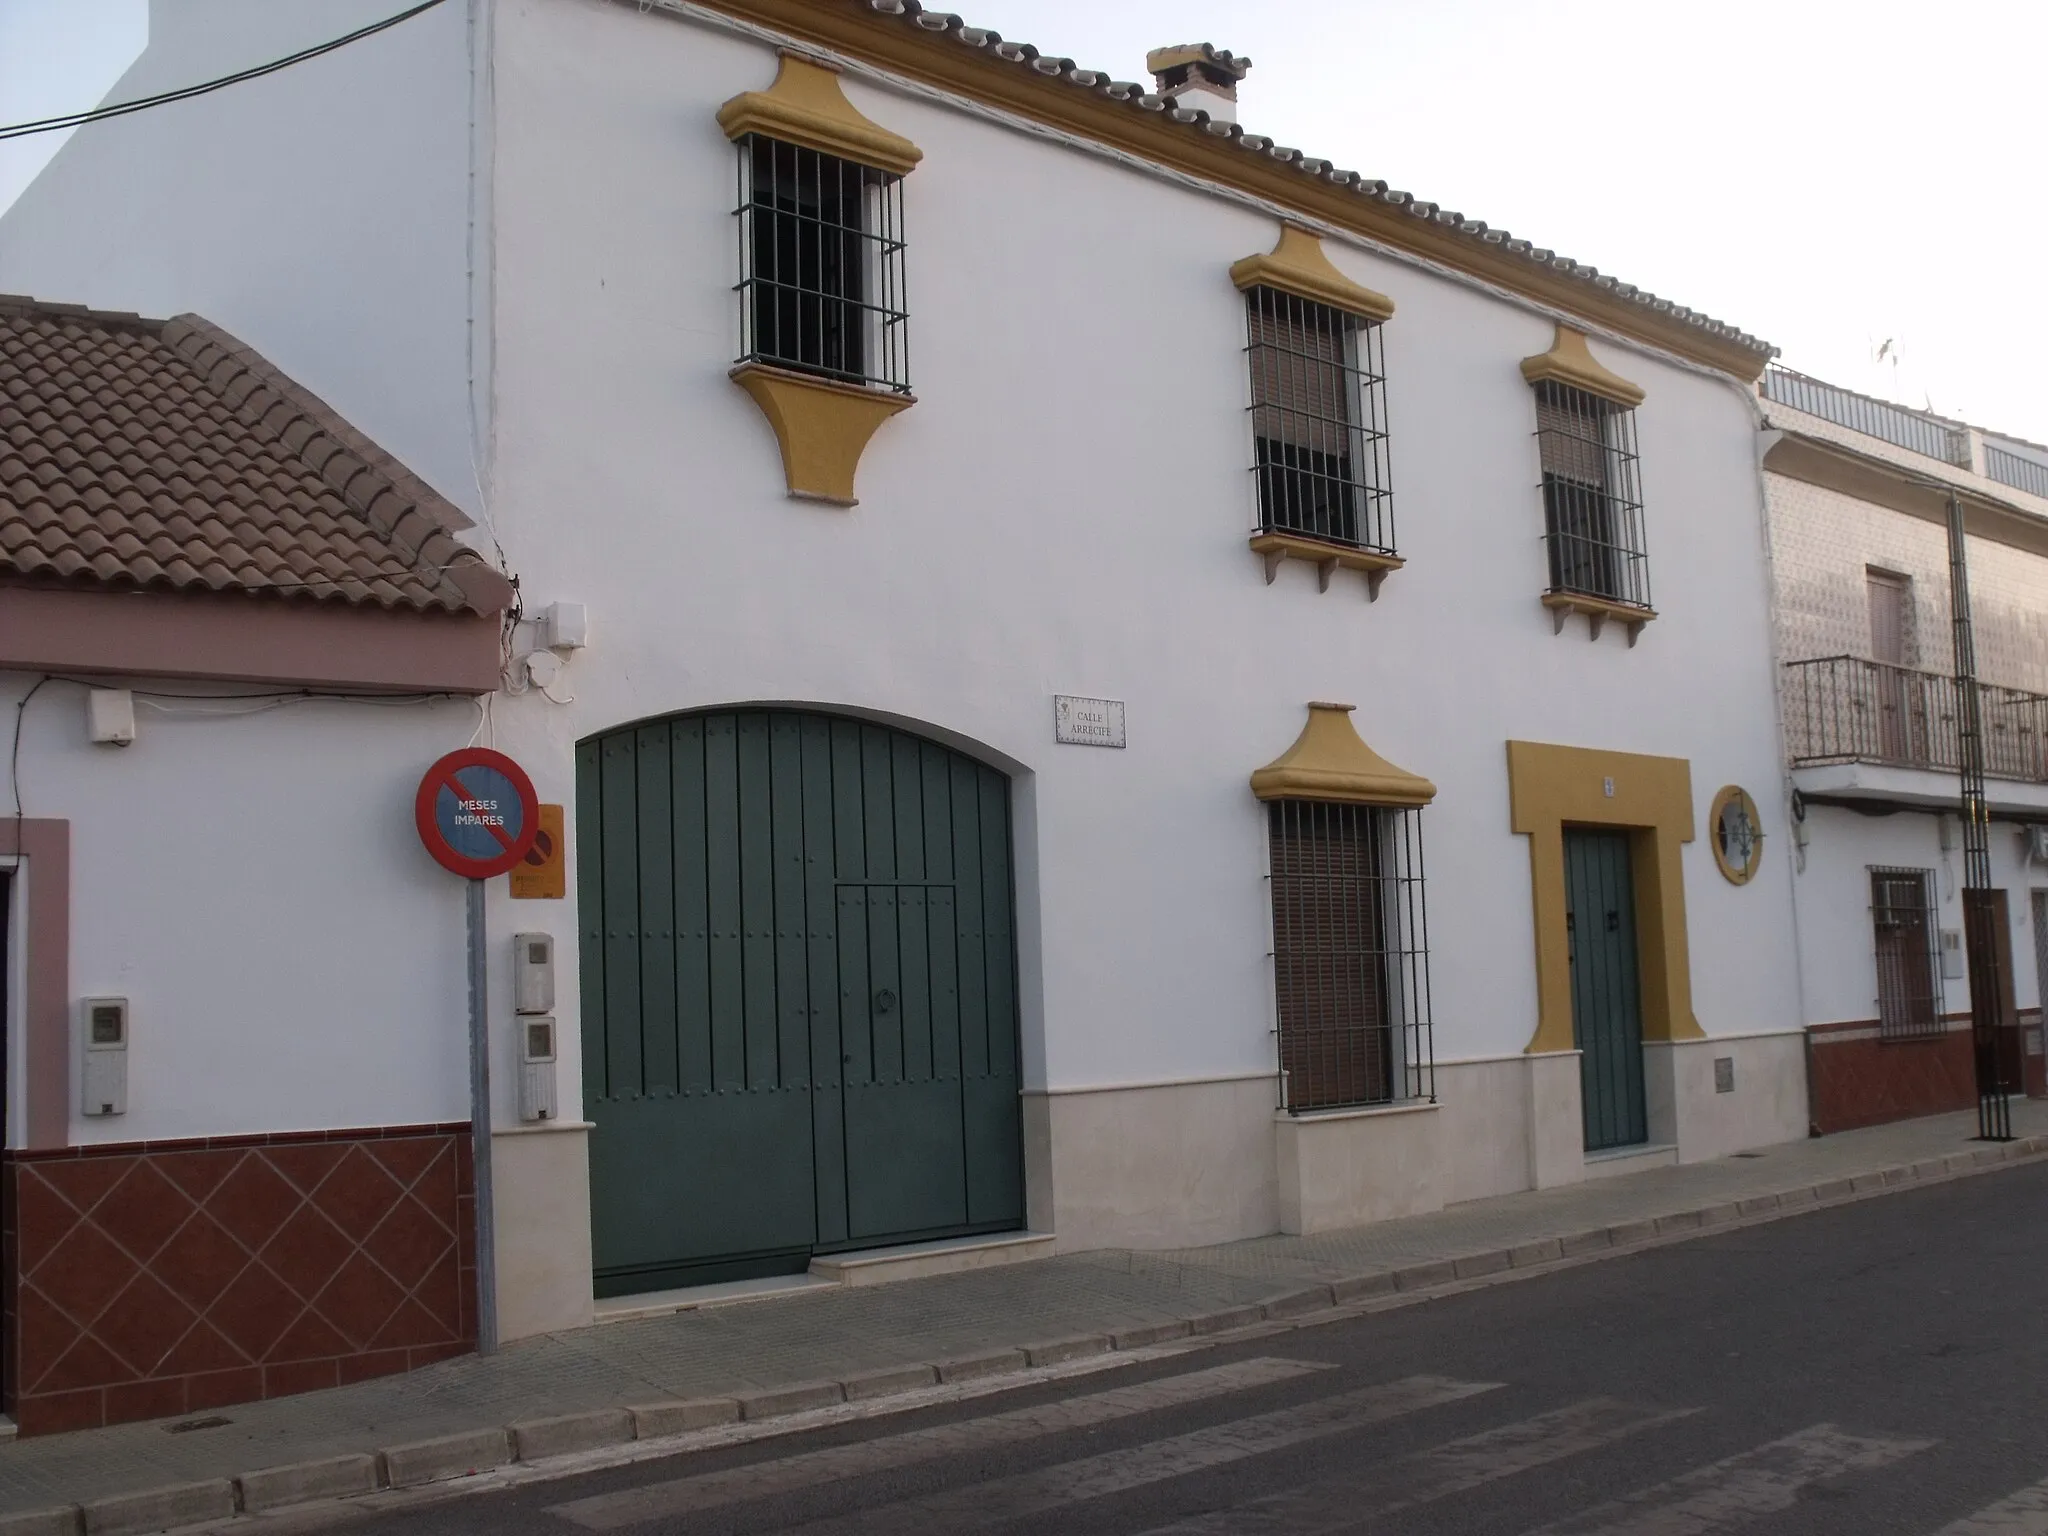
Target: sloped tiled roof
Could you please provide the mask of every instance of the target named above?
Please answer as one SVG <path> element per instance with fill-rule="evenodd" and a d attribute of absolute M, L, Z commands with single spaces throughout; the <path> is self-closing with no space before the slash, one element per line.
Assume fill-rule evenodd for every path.
<path fill-rule="evenodd" d="M 0 574 L 45 581 L 171 591 L 239 593 L 397 610 L 492 614 L 510 605 L 510 584 L 453 534 L 469 524 L 464 514 L 252 350 L 196 315 L 162 321 L 0 296 Z"/>
<path fill-rule="evenodd" d="M 950 43 L 993 68 L 976 94 L 1006 105 L 1090 97 L 1123 109 L 1133 118 L 1176 125 L 1182 154 L 1222 167 L 1204 148 L 1231 149 L 1299 173 L 1310 182 L 1357 198 L 1358 217 L 1371 224 L 1390 214 L 1401 216 L 1380 226 L 1394 231 L 1412 218 L 1416 232 L 1405 244 L 1465 253 L 1474 271 L 1496 270 L 1527 283 L 1546 282 L 1641 316 L 1646 324 L 1687 332 L 1761 366 L 1777 349 L 1740 328 L 1651 293 L 1556 251 L 1271 139 L 1197 109 L 1178 107 L 1149 84 L 1125 81 L 1015 40 L 915 0 L 707 0 L 713 7 L 835 46 L 857 50 L 855 29 L 879 36 L 913 34 L 935 44 Z M 1212 49 L 1216 61 L 1250 62 Z M 678 0 L 651 0 L 670 7 Z"/>

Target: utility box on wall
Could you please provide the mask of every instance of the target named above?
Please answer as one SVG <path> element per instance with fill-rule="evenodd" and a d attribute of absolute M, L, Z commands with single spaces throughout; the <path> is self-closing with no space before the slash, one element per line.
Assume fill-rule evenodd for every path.
<path fill-rule="evenodd" d="M 555 1020 L 550 1017 L 522 1017 L 519 1021 L 521 1037 L 521 1067 L 519 1083 L 519 1114 L 523 1122 L 551 1121 L 557 1118 L 555 1072 Z"/>
<path fill-rule="evenodd" d="M 521 1122 L 540 1122 L 556 1120 L 556 1022 L 550 1015 L 554 1004 L 554 940 L 550 934 L 524 931 L 514 935 L 514 1005 L 519 1032 L 518 1108 Z"/>
<path fill-rule="evenodd" d="M 127 1079 L 130 1009 L 128 998 L 102 997 L 82 999 L 80 1112 L 89 1118 L 125 1114 L 127 1107 Z"/>

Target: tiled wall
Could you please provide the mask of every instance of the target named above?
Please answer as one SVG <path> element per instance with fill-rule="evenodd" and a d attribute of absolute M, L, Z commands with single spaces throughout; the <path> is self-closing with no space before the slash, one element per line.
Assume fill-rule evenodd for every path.
<path fill-rule="evenodd" d="M 1911 577 L 1913 622 L 1906 653 L 1908 665 L 1946 674 L 1953 666 L 1946 531 L 1942 526 L 1774 473 L 1766 478 L 1776 590 L 1775 612 L 1781 660 L 1788 661 L 1840 655 L 1871 656 L 1866 570 L 1874 566 Z M 1980 678 L 1986 683 L 2048 693 L 2048 559 L 1975 537 L 1968 540 L 1973 634 Z"/>
<path fill-rule="evenodd" d="M 1953 1021 L 1942 1035 L 1920 1039 L 1881 1039 L 1876 1021 L 1809 1026 L 1809 1092 L 1813 1129 L 1824 1134 L 1972 1107 L 1977 1103 L 1972 1032 L 1967 1017 Z"/>
<path fill-rule="evenodd" d="M 468 1126 L 442 1125 L 10 1153 L 5 1166 L 5 1396 L 23 1434 L 190 1413 L 404 1370 L 474 1348 L 474 1215 Z"/>

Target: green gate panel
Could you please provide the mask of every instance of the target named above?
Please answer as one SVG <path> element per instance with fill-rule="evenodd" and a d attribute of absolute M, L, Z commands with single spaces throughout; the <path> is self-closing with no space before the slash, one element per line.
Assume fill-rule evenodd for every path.
<path fill-rule="evenodd" d="M 734 1092 L 687 1097 L 668 1096 L 602 1106 L 590 1142 L 593 1235 L 600 1297 L 804 1269 L 814 1248 L 809 1094 Z"/>
<path fill-rule="evenodd" d="M 1563 835 L 1575 1044 L 1580 1048 L 1585 1144 L 1589 1151 L 1641 1143 L 1648 1140 L 1637 944 L 1628 834 L 1568 828 Z"/>
<path fill-rule="evenodd" d="M 842 1038 L 847 1042 L 845 1098 L 849 1240 L 856 1241 L 958 1230 L 967 1224 L 966 1170 L 956 1002 L 942 994 L 951 989 L 957 940 L 951 889 L 919 886 L 846 886 L 840 892 L 840 972 L 842 980 Z"/>
<path fill-rule="evenodd" d="M 591 1121 L 593 1243 L 600 1295 L 800 1268 L 813 1252 L 1017 1227 L 1023 1215 L 1008 779 L 938 744 L 871 723 L 801 711 L 714 712 L 643 723 L 579 745 L 577 794 L 586 1102 Z"/>

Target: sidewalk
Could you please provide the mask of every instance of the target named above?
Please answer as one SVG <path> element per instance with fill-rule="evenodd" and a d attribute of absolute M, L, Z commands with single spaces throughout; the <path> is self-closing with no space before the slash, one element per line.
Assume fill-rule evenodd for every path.
<path fill-rule="evenodd" d="M 1026 1345 L 1101 1335 L 1092 1348 L 1131 1347 L 1178 1335 L 1256 1320 L 1261 1303 L 1292 1317 L 1353 1297 L 1433 1286 L 1782 1208 L 1830 1202 L 1996 1162 L 2048 1153 L 2048 1103 L 2014 1103 L 2015 1142 L 1997 1148 L 1974 1142 L 1974 1113 L 1943 1116 L 1782 1146 L 1759 1153 L 1463 1204 L 1434 1214 L 1308 1237 L 1275 1236 L 1174 1252 L 1100 1251 L 887 1285 L 810 1290 L 781 1298 L 606 1325 L 519 1342 L 490 1358 L 469 1357 L 344 1388 L 221 1409 L 226 1425 L 171 1434 L 158 1422 L 36 1438 L 0 1446 L 0 1516 L 363 1452 L 527 1420 L 675 1400 L 744 1399 L 799 1383 L 822 1386 L 802 1401 L 744 1403 L 746 1418 L 839 1398 L 838 1381 L 969 1358 L 982 1370 L 1023 1368 Z M 613 1413 L 614 1440 L 634 1437 L 630 1419 Z M 727 1401 L 706 1411 L 730 1420 L 743 1411 Z M 930 1369 L 905 1378 L 929 1384 Z"/>

